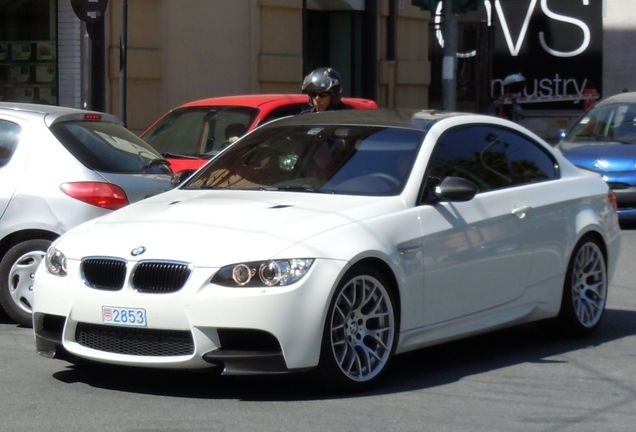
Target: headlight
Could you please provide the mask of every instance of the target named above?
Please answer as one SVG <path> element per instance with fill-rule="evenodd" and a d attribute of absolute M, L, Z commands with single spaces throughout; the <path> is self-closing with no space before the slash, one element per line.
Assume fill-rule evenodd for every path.
<path fill-rule="evenodd" d="M 212 283 L 225 286 L 236 287 L 259 287 L 266 286 L 270 287 L 291 285 L 301 279 L 308 271 L 314 261 L 313 259 L 283 259 L 279 260 L 262 261 L 233 264 L 220 269 L 211 280 Z"/>
<path fill-rule="evenodd" d="M 50 247 L 47 252 L 45 256 L 45 262 L 46 270 L 50 273 L 59 276 L 67 276 L 66 258 L 64 254 L 60 251 L 54 247 Z"/>

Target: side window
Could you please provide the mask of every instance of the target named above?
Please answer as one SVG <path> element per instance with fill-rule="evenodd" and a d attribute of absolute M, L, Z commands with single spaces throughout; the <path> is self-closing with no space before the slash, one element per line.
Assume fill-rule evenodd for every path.
<path fill-rule="evenodd" d="M 511 165 L 513 184 L 518 185 L 550 180 L 558 178 L 557 164 L 550 154 L 545 151 L 536 143 L 521 135 L 513 131 L 502 128 L 497 132 L 500 140 L 506 144 L 507 156 Z"/>
<path fill-rule="evenodd" d="M 171 154 L 196 156 L 205 154 L 212 155 L 217 153 L 230 138 L 238 136 L 241 128 L 237 125 L 249 126 L 258 114 L 257 108 L 226 106 L 205 106 L 203 107 L 179 108 L 171 112 L 143 134 L 143 140 L 150 144 L 159 154 Z M 226 129 L 232 124 L 236 124 L 232 128 Z"/>
<path fill-rule="evenodd" d="M 21 133 L 21 127 L 14 123 L 0 119 L 0 167 L 6 166 L 11 159 L 17 147 Z"/>
<path fill-rule="evenodd" d="M 573 142 L 597 141 L 601 138 L 616 139 L 623 141 L 634 142 L 636 139 L 636 105 L 632 104 L 614 104 L 605 106 L 596 107 L 589 111 L 571 130 L 566 139 Z"/>
<path fill-rule="evenodd" d="M 260 124 L 264 124 L 273 120 L 284 117 L 300 114 L 304 110 L 310 106 L 307 104 L 294 104 L 277 108 L 268 114 L 263 120 Z"/>
<path fill-rule="evenodd" d="M 622 105 L 617 108 L 615 117 L 611 132 L 614 138 L 621 140 L 626 140 L 633 142 L 636 137 L 636 109 L 631 105 Z"/>
<path fill-rule="evenodd" d="M 511 130 L 482 125 L 455 128 L 448 131 L 440 137 L 432 154 L 428 172 L 428 182 L 437 183 L 447 176 L 455 176 L 468 179 L 477 184 L 481 192 L 552 179 L 557 176 L 555 161 L 535 143 Z"/>
<path fill-rule="evenodd" d="M 492 128 L 481 126 L 473 126 L 469 127 L 459 127 L 446 132 L 440 137 L 432 154 L 428 174 L 429 180 L 440 181 L 449 176 L 455 176 L 465 178 L 477 184 L 481 192 L 507 187 L 512 183 L 510 165 L 505 152 L 505 144 L 498 139 Z"/>

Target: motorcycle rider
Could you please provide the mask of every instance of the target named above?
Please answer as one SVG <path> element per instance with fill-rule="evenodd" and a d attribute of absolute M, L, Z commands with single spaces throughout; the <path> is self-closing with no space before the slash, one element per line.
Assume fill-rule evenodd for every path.
<path fill-rule="evenodd" d="M 341 95 L 342 91 L 341 78 L 339 74 L 335 69 L 328 67 L 320 67 L 308 74 L 304 79 L 301 88 L 303 94 L 308 94 L 310 109 L 302 113 L 314 112 L 318 112 L 347 109 L 350 108 L 341 102 Z"/>

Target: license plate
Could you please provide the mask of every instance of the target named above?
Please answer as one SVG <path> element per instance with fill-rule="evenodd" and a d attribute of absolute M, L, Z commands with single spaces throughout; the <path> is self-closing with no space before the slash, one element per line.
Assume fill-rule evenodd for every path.
<path fill-rule="evenodd" d="M 147 326 L 146 317 L 146 313 L 145 309 L 133 308 L 127 308 L 104 306 L 102 308 L 102 319 L 104 324 L 114 325 L 137 326 Z"/>

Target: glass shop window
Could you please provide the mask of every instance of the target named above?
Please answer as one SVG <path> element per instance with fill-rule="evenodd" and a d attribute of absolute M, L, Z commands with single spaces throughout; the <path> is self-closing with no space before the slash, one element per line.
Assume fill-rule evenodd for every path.
<path fill-rule="evenodd" d="M 57 17 L 56 0 L 0 1 L 0 100 L 7 102 L 30 102 L 57 105 Z"/>

